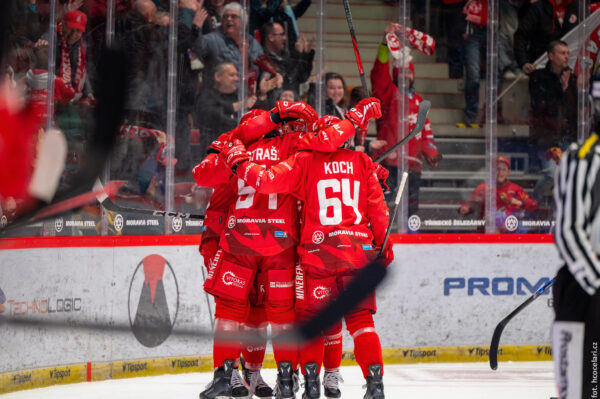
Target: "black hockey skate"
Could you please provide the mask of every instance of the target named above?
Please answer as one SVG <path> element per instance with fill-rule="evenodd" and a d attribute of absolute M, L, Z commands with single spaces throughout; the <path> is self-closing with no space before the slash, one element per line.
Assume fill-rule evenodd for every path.
<path fill-rule="evenodd" d="M 382 378 L 382 365 L 378 364 L 375 364 L 368 367 L 369 374 L 366 378 L 367 383 L 366 385 L 367 391 L 365 394 L 364 399 L 385 399 L 384 388 Z"/>
<path fill-rule="evenodd" d="M 318 366 L 315 362 L 310 362 L 305 365 L 306 374 L 304 376 L 304 387 L 305 389 L 301 399 L 320 399 L 320 381 L 318 371 Z"/>
<path fill-rule="evenodd" d="M 326 399 L 337 399 L 341 398 L 341 392 L 339 388 L 339 382 L 345 382 L 342 378 L 339 370 L 333 371 L 329 371 L 325 370 L 324 375 L 323 382 L 324 394 Z"/>
<path fill-rule="evenodd" d="M 242 398 L 247 399 L 250 395 L 249 391 L 244 382 L 237 368 L 232 371 L 230 386 L 231 388 L 231 398 Z"/>
<path fill-rule="evenodd" d="M 274 394 L 276 399 L 295 399 L 294 386 L 293 372 L 292 367 L 290 362 L 285 361 L 278 364 L 278 369 L 277 380 Z"/>
<path fill-rule="evenodd" d="M 273 394 L 273 390 L 271 388 L 263 379 L 261 375 L 260 370 L 251 370 L 244 368 L 242 372 L 244 381 L 249 391 L 259 398 L 272 398 Z"/>
<path fill-rule="evenodd" d="M 215 370 L 213 379 L 206 388 L 205 390 L 200 393 L 199 398 L 202 399 L 229 399 L 232 394 L 230 384 L 232 375 L 234 360 L 226 360 L 223 365 Z"/>

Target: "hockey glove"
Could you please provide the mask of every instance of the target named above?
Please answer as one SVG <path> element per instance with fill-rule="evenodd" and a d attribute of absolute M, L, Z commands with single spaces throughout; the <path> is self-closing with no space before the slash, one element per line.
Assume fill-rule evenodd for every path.
<path fill-rule="evenodd" d="M 430 167 L 435 168 L 439 165 L 439 163 L 443 158 L 442 154 L 440 153 L 439 153 L 434 156 L 430 158 L 426 158 L 426 160 Z"/>
<path fill-rule="evenodd" d="M 210 144 L 207 148 L 207 154 L 215 153 L 219 153 L 222 151 L 225 144 L 227 142 L 230 140 L 230 134 L 228 133 L 224 133 L 220 136 Z"/>
<path fill-rule="evenodd" d="M 370 97 L 362 100 L 346 113 L 345 117 L 349 120 L 355 125 L 363 129 L 367 127 L 368 121 L 374 118 L 377 119 L 381 117 L 381 107 L 379 99 L 374 97 Z"/>
<path fill-rule="evenodd" d="M 239 163 L 245 161 L 249 160 L 248 153 L 243 143 L 239 139 L 235 139 L 226 143 L 221 153 L 226 163 L 235 175 Z"/>
<path fill-rule="evenodd" d="M 386 181 L 389 175 L 389 171 L 378 163 L 375 162 L 375 172 L 376 176 L 380 183 L 384 192 L 389 192 L 390 190 L 389 186 L 387 185 Z"/>
<path fill-rule="evenodd" d="M 297 102 L 277 101 L 276 106 L 272 111 L 277 113 L 281 119 L 290 118 L 299 119 L 303 120 L 306 124 L 311 125 L 318 119 L 318 115 L 316 111 L 309 105 L 305 103 L 301 102 Z"/>
<path fill-rule="evenodd" d="M 390 265 L 393 261 L 394 260 L 393 245 L 391 242 L 388 242 L 384 250 L 381 258 L 386 267 Z"/>

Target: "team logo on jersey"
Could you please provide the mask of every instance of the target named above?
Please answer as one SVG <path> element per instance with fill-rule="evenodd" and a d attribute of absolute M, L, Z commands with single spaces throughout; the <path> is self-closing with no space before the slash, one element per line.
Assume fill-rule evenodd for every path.
<path fill-rule="evenodd" d="M 180 217 L 176 216 L 178 217 L 173 217 L 172 222 L 172 228 L 174 232 L 179 232 L 182 230 L 183 224 L 181 217 Z"/>
<path fill-rule="evenodd" d="M 244 288 L 246 281 L 242 279 L 235 274 L 231 271 L 228 271 L 224 273 L 223 272 L 222 281 L 226 286 L 233 286 L 239 288 Z"/>
<path fill-rule="evenodd" d="M 63 230 L 64 224 L 63 219 L 61 218 L 56 218 L 55 221 L 55 228 L 56 232 L 60 232 Z"/>
<path fill-rule="evenodd" d="M 417 215 L 411 215 L 408 220 L 407 222 L 408 224 L 408 228 L 413 231 L 417 231 L 420 229 L 421 225 L 421 220 L 419 216 Z"/>
<path fill-rule="evenodd" d="M 571 14 L 570 18 L 569 19 L 569 23 L 571 24 L 575 24 L 577 21 L 577 16 L 575 14 Z"/>
<path fill-rule="evenodd" d="M 321 300 L 327 297 L 331 297 L 331 288 L 326 287 L 322 286 L 318 286 L 314 288 L 312 293 L 314 298 Z"/>
<path fill-rule="evenodd" d="M 517 230 L 519 223 L 518 219 L 513 215 L 511 215 L 507 217 L 505 221 L 505 227 L 507 231 L 511 231 L 512 232 Z"/>
<path fill-rule="evenodd" d="M 233 228 L 235 227 L 236 223 L 235 215 L 234 217 L 233 215 L 229 217 L 228 222 L 228 228 L 232 229 Z"/>
<path fill-rule="evenodd" d="M 315 231 L 312 236 L 312 242 L 315 244 L 321 244 L 324 240 L 325 236 L 323 232 L 319 231 Z"/>
<path fill-rule="evenodd" d="M 287 233 L 283 231 L 275 231 L 274 234 L 275 237 L 278 238 L 283 238 L 287 237 Z"/>
<path fill-rule="evenodd" d="M 124 222 L 123 216 L 121 214 L 117 214 L 114 219 L 114 224 L 113 222 L 116 231 L 121 232 L 123 228 Z"/>
<path fill-rule="evenodd" d="M 371 250 L 374 248 L 371 245 L 367 244 L 363 244 L 362 247 L 363 250 Z"/>
<path fill-rule="evenodd" d="M 155 347 L 163 343 L 169 336 L 176 321 L 179 305 L 179 292 L 177 280 L 173 269 L 165 258 L 156 254 L 145 256 L 137 266 L 131 279 L 128 297 L 129 320 L 132 331 L 138 342 L 147 347 Z"/>

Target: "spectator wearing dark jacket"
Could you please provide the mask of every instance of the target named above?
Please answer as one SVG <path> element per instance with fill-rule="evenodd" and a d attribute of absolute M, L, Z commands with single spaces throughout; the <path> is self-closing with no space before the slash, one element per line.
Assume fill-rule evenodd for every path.
<path fill-rule="evenodd" d="M 579 3 L 572 0 L 540 0 L 530 5 L 526 13 L 519 22 L 519 26 L 515 34 L 514 41 L 514 52 L 517 63 L 522 70 L 528 74 L 535 70 L 533 63 L 546 51 L 549 43 L 561 38 L 579 23 L 579 16 L 578 11 Z"/>
<path fill-rule="evenodd" d="M 577 95 L 576 78 L 568 66 L 569 49 L 567 43 L 560 41 L 554 41 L 549 44 L 548 53 L 549 60 L 545 68 L 537 70 L 531 73 L 529 83 L 531 106 L 530 138 L 532 142 L 547 148 L 557 146 L 566 148 L 565 142 L 572 142 L 577 140 Z"/>
<path fill-rule="evenodd" d="M 290 51 L 286 46 L 286 36 L 284 28 L 278 23 L 273 22 L 263 25 L 261 31 L 261 36 L 264 50 L 271 60 L 279 73 L 283 78 L 283 86 L 291 89 L 298 93 L 300 90 L 300 84 L 306 82 L 310 76 L 315 52 L 312 48 L 312 43 L 302 40 L 297 42 L 299 49 L 295 48 Z"/>
<path fill-rule="evenodd" d="M 568 66 L 569 52 L 567 44 L 561 41 L 554 41 L 549 44 L 548 53 L 549 61 L 544 69 L 536 70 L 530 74 L 529 84 L 531 104 L 530 135 L 529 139 L 535 154 L 532 163 L 540 166 L 542 176 L 536 184 L 533 195 L 536 200 L 541 203 L 551 198 L 556 164 L 552 157 L 548 156 L 550 149 L 566 149 L 570 143 L 577 141 L 577 88 L 576 78 Z"/>
<path fill-rule="evenodd" d="M 212 80 L 214 84 L 210 87 L 204 87 L 199 98 L 196 110 L 196 117 L 198 126 L 200 131 L 201 143 L 200 149 L 201 153 L 205 153 L 206 147 L 223 133 L 230 131 L 237 126 L 238 122 L 237 114 L 240 109 L 241 105 L 238 99 L 238 92 L 237 87 L 239 80 L 238 70 L 232 62 L 223 62 L 216 66 L 214 75 Z M 247 99 L 246 106 L 249 109 L 253 107 L 257 99 L 257 96 L 251 96 Z"/>
<path fill-rule="evenodd" d="M 262 25 L 270 21 L 279 23 L 284 28 L 288 41 L 288 49 L 293 50 L 300 36 L 296 21 L 303 16 L 311 4 L 311 0 L 301 0 L 294 6 L 290 5 L 287 0 L 274 0 L 267 3 L 266 7 L 262 7 L 263 0 L 251 0 L 251 12 L 250 33 L 255 29 L 260 29 Z"/>

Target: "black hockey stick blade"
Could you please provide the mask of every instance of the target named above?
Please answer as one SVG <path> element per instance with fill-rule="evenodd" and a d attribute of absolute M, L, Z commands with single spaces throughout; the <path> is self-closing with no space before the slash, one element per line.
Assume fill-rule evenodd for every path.
<path fill-rule="evenodd" d="M 348 0 L 343 0 L 344 7 L 347 21 L 352 42 L 358 69 L 359 75 L 361 82 L 365 97 L 370 97 L 370 93 L 368 88 L 363 66 L 359 51 L 355 30 L 353 25 L 353 21 L 349 5 Z"/>
<path fill-rule="evenodd" d="M 375 160 L 375 162 L 380 162 L 394 152 L 400 147 L 406 143 L 422 131 L 424 127 L 430 110 L 431 104 L 428 100 L 423 100 L 419 106 L 419 109 L 415 126 L 411 132 L 397 143 L 386 151 Z"/>
<path fill-rule="evenodd" d="M 408 176 L 408 172 L 403 172 L 402 175 L 401 182 L 397 190 L 394 201 L 394 206 L 393 210 L 391 214 L 391 218 L 387 229 L 385 237 L 380 250 L 379 257 L 382 257 L 386 247 L 396 215 L 398 206 L 400 202 Z"/>
<path fill-rule="evenodd" d="M 56 217 L 73 212 L 87 204 L 94 203 L 99 195 L 106 195 L 107 191 L 112 192 L 116 192 L 116 188 L 109 187 L 106 189 L 91 191 L 74 196 L 58 202 L 54 202 L 33 213 L 28 213 L 29 217 L 21 217 L 16 221 L 9 224 L 3 228 L 0 232 L 7 232 L 26 225 L 42 221 L 52 217 Z"/>
<path fill-rule="evenodd" d="M 144 209 L 120 206 L 112 201 L 107 193 L 102 191 L 103 186 L 100 179 L 96 179 L 94 186 L 94 192 L 98 193 L 96 197 L 97 201 L 107 210 L 118 213 L 135 213 L 156 216 L 166 216 L 179 217 L 183 219 L 189 219 L 202 220 L 206 217 L 204 215 L 188 213 L 165 211 L 160 210 Z"/>
<path fill-rule="evenodd" d="M 505 327 L 512 319 L 532 302 L 546 291 L 550 287 L 555 283 L 555 277 L 547 282 L 507 316 L 497 325 L 494 331 L 491 342 L 489 352 L 489 362 L 492 370 L 497 370 L 498 364 L 498 349 L 501 335 Z"/>
<path fill-rule="evenodd" d="M 0 67 L 3 67 L 8 50 L 9 40 L 9 17 L 11 14 L 11 8 L 16 6 L 16 2 L 8 1 L 2 1 L 0 4 Z"/>
<path fill-rule="evenodd" d="M 106 162 L 115 143 L 119 124 L 121 123 L 126 101 L 126 95 L 129 84 L 129 75 L 130 65 L 129 56 L 123 51 L 103 47 L 97 69 L 100 82 L 96 96 L 98 103 L 95 110 L 95 126 L 94 133 L 87 146 L 88 150 L 85 155 L 85 164 L 72 179 L 72 186 L 80 188 L 80 192 L 89 191 L 102 171 Z"/>

